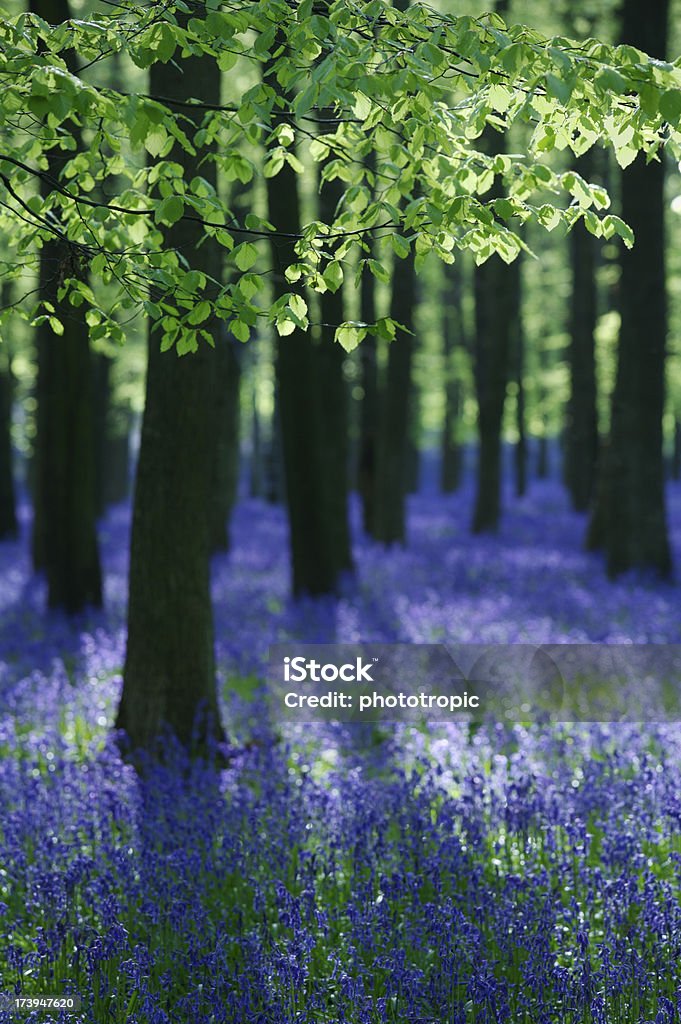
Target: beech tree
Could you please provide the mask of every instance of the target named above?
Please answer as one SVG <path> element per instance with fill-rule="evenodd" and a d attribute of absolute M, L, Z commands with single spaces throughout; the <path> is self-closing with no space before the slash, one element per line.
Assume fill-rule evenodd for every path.
<path fill-rule="evenodd" d="M 593 235 L 634 243 L 630 227 L 609 212 L 606 190 L 552 159 L 554 151 L 580 156 L 600 141 L 610 145 L 623 166 L 644 149 L 653 161 L 663 144 L 677 153 L 681 115 L 681 69 L 628 45 L 613 47 L 596 40 L 547 39 L 525 26 L 508 26 L 500 16 L 451 18 L 416 2 L 403 11 L 382 0 L 218 2 L 142 6 L 125 1 L 86 18 L 57 24 L 27 13 L 0 17 L 0 132 L 0 226 L 14 246 L 0 273 L 26 291 L 25 313 L 61 336 L 67 309 L 81 310 L 91 338 L 124 339 L 121 319 L 139 311 L 151 325 L 148 400 L 135 502 L 131 574 L 129 650 L 120 720 L 137 743 L 149 743 L 165 724 L 186 740 L 199 706 L 216 718 L 206 529 L 198 510 L 212 479 L 210 416 L 196 425 L 219 320 L 243 343 L 259 324 L 270 325 L 280 335 L 280 355 L 293 353 L 311 327 L 305 291 L 336 292 L 350 267 L 381 278 L 387 271 L 371 242 L 386 237 L 399 267 L 420 266 L 430 252 L 451 264 L 458 251 L 469 251 L 479 266 L 493 257 L 511 263 L 525 246 L 519 229 L 530 220 L 551 229 L 569 229 L 581 220 Z M 269 183 L 270 200 L 288 189 L 309 160 L 323 164 L 326 182 L 341 181 L 342 197 L 323 218 L 273 223 L 255 211 L 234 217 L 216 188 L 216 171 L 245 183 L 262 174 Z M 56 307 L 31 294 L 41 254 L 57 237 L 64 252 Z M 400 326 L 389 316 L 335 325 L 334 342 L 351 352 L 371 331 L 392 343 Z M 155 450 L 168 469 L 162 545 L 145 495 L 154 489 L 143 482 Z M 531 126 L 527 152 L 492 152 L 480 142 L 486 129 L 504 133 L 517 122 Z M 117 89 L 105 87 L 91 70 L 115 54 L 122 68 L 152 69 L 150 87 L 124 74 Z M 252 82 L 229 103 L 220 102 L 219 76 L 238 67 Z M 263 263 L 269 246 L 277 254 L 280 282 L 271 301 Z M 224 279 L 204 264 L 207 240 L 224 249 Z M 150 564 L 157 583 L 153 591 L 141 578 Z M 67 56 L 77 53 L 81 73 L 73 75 Z M 302 396 L 315 385 L 308 376 L 299 383 Z M 185 457 L 191 433 L 196 462 Z M 371 153 L 380 176 L 370 181 Z"/>
<path fill-rule="evenodd" d="M 664 223 L 664 160 L 647 162 L 644 156 L 633 153 L 622 176 L 622 210 L 638 237 L 638 246 L 620 255 L 619 313 L 621 317 L 615 386 L 612 393 L 610 439 L 603 458 L 603 480 L 588 539 L 590 545 L 604 547 L 610 577 L 633 568 L 651 569 L 664 578 L 671 574 L 672 562 L 667 526 L 664 489 L 663 420 L 665 401 L 665 365 L 668 323 L 665 268 Z M 622 10 L 622 39 L 642 44 L 661 59 L 667 50 L 669 0 L 654 0 L 644 11 L 635 0 L 625 0 Z"/>

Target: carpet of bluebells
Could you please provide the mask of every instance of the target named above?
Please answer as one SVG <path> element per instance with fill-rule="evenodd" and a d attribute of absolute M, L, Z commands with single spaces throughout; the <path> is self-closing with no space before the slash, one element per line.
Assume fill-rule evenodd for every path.
<path fill-rule="evenodd" d="M 512 504 L 496 538 L 470 538 L 471 494 L 412 498 L 410 547 L 386 553 L 357 534 L 357 578 L 339 599 L 291 604 L 287 598 L 286 529 L 282 511 L 251 500 L 237 507 L 233 552 L 214 561 L 214 587 L 220 688 L 236 755 L 228 769 L 185 763 L 180 754 L 140 776 L 122 761 L 109 732 L 121 684 L 129 511 L 115 507 L 102 524 L 107 608 L 74 621 L 43 613 L 44 585 L 29 574 L 26 512 L 22 540 L 0 545 L 0 991 L 27 995 L 81 993 L 82 1011 L 59 1019 L 80 1022 L 279 1024 L 590 1024 L 670 1024 L 681 1018 L 681 729 L 677 724 L 427 725 L 285 727 L 267 720 L 257 687 L 269 643 L 295 638 L 310 641 L 681 643 L 681 588 L 631 576 L 608 584 L 599 557 L 582 552 L 584 520 L 570 512 L 558 484 L 534 483 L 529 496 Z M 676 562 L 681 566 L 681 489 L 669 494 Z"/>

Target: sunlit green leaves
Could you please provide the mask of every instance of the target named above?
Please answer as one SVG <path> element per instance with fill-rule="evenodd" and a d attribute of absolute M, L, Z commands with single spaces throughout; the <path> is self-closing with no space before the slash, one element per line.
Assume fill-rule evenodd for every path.
<path fill-rule="evenodd" d="M 602 140 L 611 147 L 621 168 L 628 166 L 642 149 L 653 159 L 662 144 L 678 154 L 681 135 L 681 69 L 669 62 L 651 61 L 633 47 L 611 47 L 596 40 L 545 39 L 529 28 L 506 24 L 500 16 L 450 18 L 415 2 L 404 12 L 384 0 L 332 0 L 322 7 L 309 1 L 257 0 L 247 5 L 210 4 L 204 17 L 177 4 L 143 7 L 126 1 L 109 12 L 69 26 L 52 26 L 34 17 L 0 18 L 0 71 L 7 86 L 0 95 L 1 169 L 0 226 L 21 253 L 35 256 L 52 231 L 59 230 L 90 271 L 91 296 L 68 283 L 74 301 L 89 307 L 92 334 L 116 330 L 117 311 L 138 309 L 158 322 L 163 346 L 185 354 L 212 340 L 211 318 L 222 319 L 239 341 L 247 341 L 265 320 L 283 337 L 310 326 L 304 290 L 338 291 L 351 270 L 389 284 L 392 261 L 414 254 L 417 267 L 433 255 L 449 263 L 464 249 L 479 263 L 496 256 L 510 262 L 523 247 L 520 226 L 533 220 L 549 231 L 583 220 L 591 232 L 633 243 L 630 229 L 610 213 L 606 192 L 569 169 L 571 160 Z M 256 305 L 271 271 L 259 240 L 278 230 L 260 215 L 237 213 L 225 203 L 226 190 L 263 181 L 291 168 L 309 184 L 315 161 L 325 182 L 339 180 L 343 193 L 331 223 L 307 222 L 282 273 L 296 290 L 271 307 Z M 189 81 L 186 105 L 178 109 L 158 98 L 101 88 L 72 75 L 66 57 L 72 47 L 85 64 L 111 52 L 140 68 L 203 54 L 227 73 L 236 68 L 247 83 L 242 94 L 194 110 Z M 173 247 L 178 225 L 191 217 L 225 248 L 225 282 L 192 278 L 191 254 Z M 391 341 L 397 328 L 387 319 L 373 325 L 347 322 L 339 326 L 335 339 L 349 352 L 370 330 Z M 502 133 L 517 125 L 532 138 L 520 153 L 493 154 L 485 144 L 489 126 Z M 185 182 L 180 151 L 216 165 L 222 183 L 216 190 L 203 172 Z M 63 170 L 50 195 L 43 186 L 53 150 Z M 82 150 L 75 144 L 74 126 L 89 141 Z"/>

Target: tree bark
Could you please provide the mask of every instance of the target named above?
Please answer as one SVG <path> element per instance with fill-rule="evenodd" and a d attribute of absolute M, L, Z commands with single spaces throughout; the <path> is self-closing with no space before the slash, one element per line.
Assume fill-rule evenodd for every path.
<path fill-rule="evenodd" d="M 209 505 L 214 478 L 217 396 L 215 350 L 203 341 L 196 352 L 179 359 L 173 350 L 161 354 L 158 336 L 150 331 L 145 405 L 134 497 L 128 618 L 128 634 L 123 693 L 115 725 L 125 731 L 132 749 L 154 749 L 169 731 L 187 749 L 202 750 L 211 739 L 222 739 L 216 689 L 212 611 L 209 570 Z M 213 59 L 190 57 L 180 63 L 154 64 L 149 75 L 151 93 L 184 100 L 189 96 L 212 104 L 220 94 L 220 74 Z M 184 218 L 166 232 L 166 245 L 191 254 L 192 267 L 219 279 L 220 253 L 216 243 L 202 237 L 201 226 Z M 198 173 L 215 185 L 215 165 L 206 159 L 198 166 L 203 153 L 192 156 L 176 148 L 171 157 L 183 165 L 186 181 Z M 215 321 L 207 321 L 218 345 L 223 343 Z"/>
<path fill-rule="evenodd" d="M 514 472 L 516 497 L 524 496 L 527 489 L 527 438 L 525 408 L 524 368 L 525 362 L 525 339 L 522 312 L 522 256 L 518 257 L 508 268 L 509 275 L 515 279 L 510 282 L 510 296 L 509 323 L 511 335 L 510 343 L 513 366 L 513 373 L 516 385 L 516 427 L 518 436 L 514 449 Z"/>
<path fill-rule="evenodd" d="M 276 368 L 286 500 L 289 520 L 292 588 L 294 596 L 327 594 L 336 591 L 338 571 L 327 511 L 321 408 L 324 396 L 320 387 L 318 353 L 310 333 L 297 329 L 291 334 L 278 339 Z M 298 180 L 295 172 L 287 163 L 276 177 L 267 179 L 268 219 L 283 236 L 299 235 L 301 225 Z M 274 299 L 295 290 L 284 278 L 285 268 L 296 260 L 292 242 L 283 237 L 271 241 Z"/>
<path fill-rule="evenodd" d="M 621 250 L 619 300 L 621 320 L 616 379 L 612 400 L 610 440 L 601 495 L 606 506 L 594 514 L 601 519 L 608 574 L 613 577 L 631 568 L 653 569 L 662 577 L 670 576 L 672 564 L 666 521 L 662 424 L 665 396 L 665 368 L 667 321 L 664 221 L 664 161 L 647 163 L 640 155 L 622 175 L 622 216 L 634 230 L 637 242 L 631 251 Z M 641 47 L 657 58 L 665 57 L 667 42 L 668 2 L 660 0 L 643 8 L 634 0 L 626 0 L 623 7 L 622 41 Z M 592 527 L 590 533 L 592 541 L 597 531 Z"/>
<path fill-rule="evenodd" d="M 99 606 L 102 600 L 101 573 L 96 532 L 97 503 L 95 434 L 92 395 L 92 371 L 88 329 L 82 308 L 60 301 L 58 293 L 65 279 L 83 277 L 78 254 L 64 238 L 54 238 L 44 243 L 41 252 L 39 276 L 40 301 L 51 303 L 64 328 L 63 337 L 56 336 L 47 321 L 36 328 L 38 367 L 36 391 L 38 402 L 34 459 L 34 517 L 32 543 L 34 568 L 46 571 L 48 587 L 48 607 L 62 609 L 72 615 L 88 605 Z M 30 0 L 30 11 L 54 24 L 68 20 L 70 12 L 67 0 Z M 43 194 L 50 194 L 48 179 L 58 179 L 65 155 L 52 151 L 47 154 L 47 177 L 41 180 Z M 67 57 L 73 73 L 77 73 L 74 54 Z M 74 129 L 77 144 L 81 144 L 78 131 Z"/>
<path fill-rule="evenodd" d="M 16 498 L 14 480 L 11 430 L 12 426 L 13 380 L 11 365 L 11 354 L 6 341 L 0 348 L 0 540 L 16 537 L 18 529 L 16 510 Z"/>
<path fill-rule="evenodd" d="M 478 431 L 479 437 L 476 499 L 472 524 L 473 533 L 493 531 L 497 529 L 501 511 L 501 432 L 508 379 L 512 336 L 511 320 L 517 300 L 513 290 L 517 287 L 517 269 L 507 266 L 496 253 L 475 270 L 474 281 L 476 338 L 475 345 L 474 373 L 478 406 Z M 504 138 L 491 127 L 486 127 L 481 141 L 491 155 L 503 152 Z M 490 194 L 491 199 L 501 197 L 504 193 L 501 185 L 496 179 Z M 496 12 L 503 16 L 507 14 L 508 0 L 497 0 Z"/>
<path fill-rule="evenodd" d="M 380 395 L 375 514 L 375 538 L 386 545 L 403 544 L 406 539 L 406 497 L 407 483 L 413 334 L 398 331 L 397 337 L 390 343 L 384 384 Z M 415 277 L 413 249 L 405 259 L 396 259 L 393 271 L 390 316 L 411 331 L 413 326 L 413 312 L 415 301 Z"/>
<path fill-rule="evenodd" d="M 376 525 L 375 520 L 377 451 L 379 416 L 379 393 L 377 339 L 374 333 L 370 333 L 360 346 L 361 379 L 363 393 L 360 409 L 358 468 L 358 486 L 362 507 L 363 529 L 368 536 L 375 536 Z M 375 323 L 377 318 L 375 280 L 372 274 L 364 273 L 361 280 L 360 303 L 360 320 L 365 323 Z M 373 173 L 375 162 L 373 155 L 366 160 L 369 171 Z M 374 256 L 372 247 L 368 254 L 369 258 Z M 368 245 L 373 246 L 370 239 Z"/>
<path fill-rule="evenodd" d="M 671 462 L 671 476 L 673 480 L 677 481 L 681 479 L 681 422 L 675 418 L 674 426 L 672 455 Z"/>
<path fill-rule="evenodd" d="M 457 372 L 455 361 L 456 350 L 466 346 L 463 321 L 462 300 L 462 285 L 459 267 L 454 264 L 445 268 L 446 279 L 446 293 L 444 297 L 442 330 L 445 371 L 445 404 L 441 443 L 441 461 L 440 484 L 443 493 L 451 493 L 457 490 L 461 484 L 462 464 L 462 452 L 459 438 L 463 399 L 462 383 Z"/>
<path fill-rule="evenodd" d="M 565 460 L 565 479 L 575 511 L 586 511 L 590 506 L 594 493 L 599 448 L 595 348 L 595 331 L 597 320 L 596 265 L 596 244 L 594 236 L 588 232 L 582 223 L 578 223 L 570 234 L 572 282 L 569 329 L 570 333 L 570 395 L 567 410 Z M 576 170 L 588 181 L 593 175 L 593 156 L 589 151 L 576 162 Z"/>
<path fill-rule="evenodd" d="M 336 292 L 328 291 L 321 295 L 320 302 L 322 325 L 317 357 L 319 368 L 319 384 L 322 394 L 322 441 L 324 453 L 323 466 L 325 473 L 324 487 L 331 546 L 338 574 L 353 572 L 353 565 L 348 510 L 349 473 L 349 396 L 343 368 L 346 356 L 342 347 L 334 342 L 335 328 L 345 320 L 343 290 L 342 285 Z M 339 179 L 323 182 L 320 191 L 320 216 L 322 221 L 330 224 L 343 194 L 343 184 Z M 332 111 L 327 111 L 327 116 L 333 116 Z"/>
<path fill-rule="evenodd" d="M 229 519 L 236 499 L 238 485 L 239 459 L 240 383 L 241 379 L 240 344 L 224 326 L 220 331 L 220 343 L 216 348 L 215 368 L 217 397 L 213 481 L 210 508 L 210 545 L 212 551 L 228 551 L 230 547 Z"/>

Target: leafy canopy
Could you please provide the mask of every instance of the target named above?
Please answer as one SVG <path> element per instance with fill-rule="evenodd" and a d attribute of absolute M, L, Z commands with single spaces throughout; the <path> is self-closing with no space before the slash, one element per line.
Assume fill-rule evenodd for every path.
<path fill-rule="evenodd" d="M 605 189 L 586 181 L 553 153 L 581 154 L 600 141 L 610 145 L 623 168 L 643 149 L 653 159 L 663 144 L 678 152 L 681 122 L 681 64 L 651 59 L 632 46 L 609 46 L 597 40 L 545 39 L 527 26 L 507 26 L 499 16 L 449 18 L 418 2 L 402 13 L 384 0 L 260 0 L 189 5 L 178 1 L 160 5 L 123 2 L 98 15 L 53 26 L 30 14 L 0 18 L 0 228 L 8 251 L 0 276 L 21 279 L 30 297 L 42 244 L 56 236 L 63 246 L 62 292 L 74 306 L 85 304 L 92 336 L 122 338 L 122 318 L 139 309 L 160 325 L 163 347 L 186 352 L 213 338 L 206 322 L 215 316 L 228 322 L 236 336 L 245 341 L 262 316 L 284 335 L 309 324 L 304 288 L 336 291 L 349 270 L 387 278 L 385 263 L 368 256 L 368 237 L 387 238 L 395 258 L 404 258 L 414 248 L 418 265 L 430 251 L 449 263 L 457 250 L 470 250 L 479 264 L 495 253 L 510 263 L 524 246 L 517 230 L 530 219 L 550 230 L 582 220 L 593 234 L 633 241 L 629 228 L 609 211 Z M 223 181 L 247 184 L 260 176 L 275 177 L 286 164 L 301 174 L 315 161 L 323 179 L 341 178 L 345 190 L 332 222 L 306 222 L 295 242 L 295 260 L 285 271 L 293 290 L 271 305 L 264 285 L 269 236 L 278 228 L 254 212 L 239 218 L 221 193 L 200 174 L 188 180 L 177 154 L 181 151 L 216 163 Z M 100 66 L 116 54 L 120 66 L 144 68 L 194 55 L 218 63 L 228 85 L 240 68 L 250 69 L 251 86 L 225 103 L 201 105 L 192 100 L 190 79 L 185 103 L 102 85 Z M 176 252 L 163 241 L 167 230 L 185 217 L 198 222 L 225 249 L 225 281 L 211 281 L 191 266 L 191 254 Z M 501 152 L 485 143 L 491 132 L 506 133 L 513 124 L 526 141 L 522 152 Z M 347 350 L 356 346 L 371 325 L 340 324 L 336 338 Z M 385 318 L 372 328 L 390 339 L 396 326 Z M 57 334 L 64 330 L 54 308 L 44 308 Z"/>

